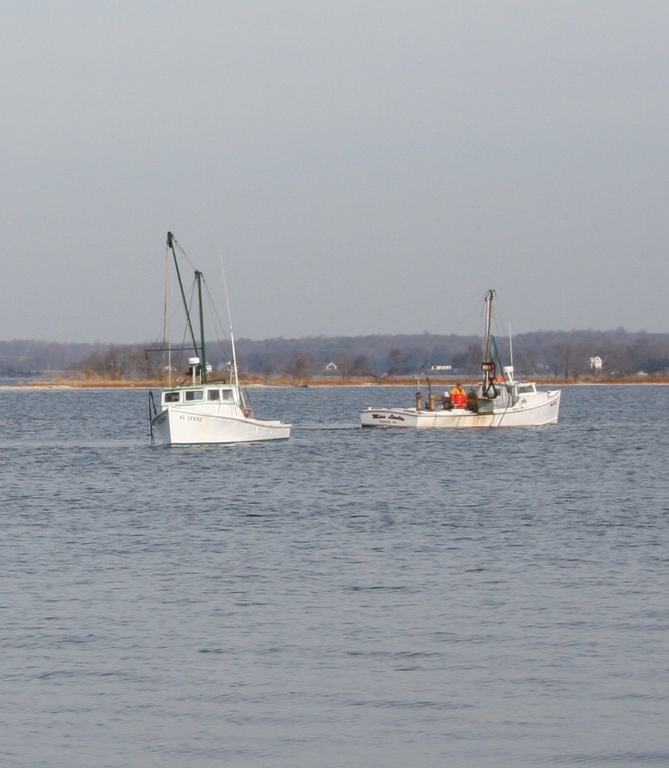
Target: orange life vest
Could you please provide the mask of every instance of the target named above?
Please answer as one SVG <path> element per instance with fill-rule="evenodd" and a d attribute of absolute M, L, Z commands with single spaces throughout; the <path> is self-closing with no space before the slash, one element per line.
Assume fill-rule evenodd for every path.
<path fill-rule="evenodd" d="M 450 394 L 451 401 L 454 407 L 459 408 L 465 408 L 467 404 L 467 395 L 465 391 L 460 387 L 454 387 Z"/>

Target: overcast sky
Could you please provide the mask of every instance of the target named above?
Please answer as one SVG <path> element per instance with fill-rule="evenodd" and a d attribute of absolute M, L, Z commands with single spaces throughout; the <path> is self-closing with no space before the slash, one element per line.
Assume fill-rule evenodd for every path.
<path fill-rule="evenodd" d="M 251 337 L 430 332 L 479 333 L 480 303 L 487 288 L 495 288 L 514 331 L 585 328 L 669 331 L 669 114 L 669 2 L 565 0 L 336 0 L 132 0 L 8 0 L 0 9 L 1 217 L 0 339 L 138 342 L 161 336 L 166 232 L 171 229 L 215 292 L 221 288 L 219 260 L 224 259 L 236 335 Z"/>

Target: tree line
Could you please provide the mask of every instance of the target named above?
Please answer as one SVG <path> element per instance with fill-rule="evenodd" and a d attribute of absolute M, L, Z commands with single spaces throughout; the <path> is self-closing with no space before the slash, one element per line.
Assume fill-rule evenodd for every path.
<path fill-rule="evenodd" d="M 343 378 L 384 377 L 429 374 L 432 366 L 450 365 L 453 375 L 478 375 L 481 356 L 481 338 L 475 336 L 424 334 L 410 335 L 381 335 L 350 337 L 306 337 L 294 339 L 239 340 L 236 345 L 240 373 L 268 378 L 284 375 L 301 380 L 326 374 Z M 612 331 L 540 331 L 521 334 L 513 339 L 514 363 L 517 374 L 572 379 L 592 374 L 591 358 L 600 357 L 603 362 L 600 376 L 626 376 L 642 372 L 650 375 L 669 372 L 669 335 L 626 331 L 620 328 Z M 65 343 L 17 340 L 0 342 L 0 375 L 15 376 L 54 372 L 68 372 L 80 378 L 93 377 L 142 379 L 159 377 L 168 367 L 165 355 L 145 351 L 160 344 Z M 224 344 L 210 343 L 207 357 L 215 369 L 226 370 L 231 359 L 230 349 Z M 496 338 L 496 344 L 503 362 L 509 363 L 509 343 L 507 338 Z M 174 368 L 183 365 L 192 352 L 185 351 L 181 357 L 175 351 L 169 361 Z"/>

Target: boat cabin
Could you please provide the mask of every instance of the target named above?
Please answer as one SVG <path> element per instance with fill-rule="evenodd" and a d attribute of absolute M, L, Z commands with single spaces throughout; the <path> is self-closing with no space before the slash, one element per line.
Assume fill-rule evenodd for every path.
<path fill-rule="evenodd" d="M 519 382 L 516 384 L 517 388 L 517 393 L 519 396 L 529 394 L 537 394 L 536 384 L 533 382 Z"/>
<path fill-rule="evenodd" d="M 183 388 L 167 390 L 162 393 L 162 405 L 182 403 L 184 405 L 207 402 L 211 403 L 230 402 L 234 402 L 235 398 L 234 396 L 235 392 L 234 387 L 221 387 L 205 386 L 207 387 L 187 388 Z"/>
<path fill-rule="evenodd" d="M 513 406 L 525 397 L 538 394 L 535 382 L 519 381 L 515 381 L 509 377 L 504 383 L 497 381 L 495 384 L 495 393 L 493 401 L 483 394 L 483 386 L 479 385 L 474 391 L 475 395 L 473 399 L 475 404 L 475 408 L 468 406 L 470 410 L 478 409 L 481 413 L 484 409 L 499 408 L 508 408 Z"/>

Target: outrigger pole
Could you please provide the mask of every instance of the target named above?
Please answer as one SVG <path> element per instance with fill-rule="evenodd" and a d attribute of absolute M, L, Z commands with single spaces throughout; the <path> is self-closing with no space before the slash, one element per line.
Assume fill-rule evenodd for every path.
<path fill-rule="evenodd" d="M 172 250 L 172 256 L 174 259 L 174 267 L 177 272 L 177 278 L 179 282 L 179 289 L 181 292 L 181 299 L 184 304 L 184 309 L 186 312 L 186 319 L 191 338 L 193 341 L 193 347 L 196 355 L 200 354 L 195 337 L 195 333 L 193 330 L 193 325 L 190 320 L 190 313 L 188 310 L 188 303 L 186 300 L 186 293 L 184 290 L 184 285 L 181 279 L 181 273 L 179 270 L 179 263 L 174 246 L 176 239 L 172 233 L 168 231 L 167 236 L 167 247 Z M 200 306 L 203 304 L 200 301 Z"/>
<path fill-rule="evenodd" d="M 167 232 L 167 246 L 171 249 L 172 253 L 181 294 L 186 316 L 188 326 L 191 336 L 194 350 L 196 354 L 201 356 L 202 360 L 203 372 L 207 366 L 204 360 L 204 335 L 202 330 L 202 347 L 201 354 L 198 348 L 196 339 L 192 325 L 189 308 L 186 298 L 177 258 L 174 246 L 176 240 L 171 232 Z M 198 285 L 200 304 L 200 319 L 202 325 L 202 310 L 201 287 L 200 283 L 201 273 L 196 271 L 196 276 L 199 276 L 198 281 Z"/>

